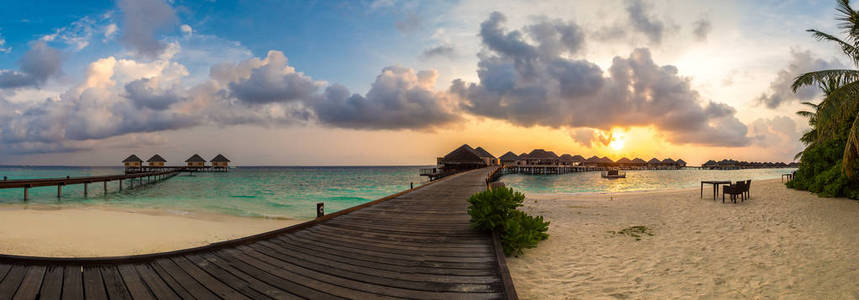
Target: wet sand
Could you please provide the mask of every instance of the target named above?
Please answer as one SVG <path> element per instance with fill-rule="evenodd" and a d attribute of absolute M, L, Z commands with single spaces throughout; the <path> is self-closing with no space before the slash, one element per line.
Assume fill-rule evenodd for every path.
<path fill-rule="evenodd" d="M 859 299 L 859 200 L 820 198 L 810 193 L 788 189 L 776 179 L 752 182 L 751 200 L 735 204 L 712 200 L 712 190 L 705 186 L 704 199 L 700 198 L 699 188 L 673 191 L 580 195 L 533 194 L 526 199 L 525 211 L 544 216 L 550 221 L 550 238 L 518 258 L 508 258 L 508 264 L 517 290 L 521 299 L 610 299 L 721 298 Z M 639 234 L 640 238 L 616 233 L 632 226 L 646 226 L 652 235 Z"/>
<path fill-rule="evenodd" d="M 66 207 L 62 208 L 33 205 L 10 205 L 0 207 L 0 254 L 35 256 L 69 257 L 119 256 L 169 251 L 200 246 L 268 231 L 303 222 L 298 220 L 256 218 L 197 213 L 137 210 L 127 210 L 97 206 Z"/>

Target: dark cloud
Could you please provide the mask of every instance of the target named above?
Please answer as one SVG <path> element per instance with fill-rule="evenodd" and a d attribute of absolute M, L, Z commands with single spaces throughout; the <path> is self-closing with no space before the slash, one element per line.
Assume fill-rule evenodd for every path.
<path fill-rule="evenodd" d="M 166 47 L 164 43 L 160 41 L 157 35 L 160 31 L 178 22 L 175 12 L 170 5 L 161 0 L 119 0 L 118 5 L 123 15 L 122 34 L 120 40 L 127 47 L 146 57 L 155 57 L 161 54 Z"/>
<path fill-rule="evenodd" d="M 437 75 L 435 71 L 421 71 L 416 73 L 411 69 L 393 66 L 383 69 L 365 96 L 350 93 L 347 88 L 336 84 L 328 87 L 318 100 L 310 104 L 321 123 L 336 127 L 359 129 L 422 129 L 445 125 L 459 118 L 443 106 L 443 94 L 432 91 Z"/>
<path fill-rule="evenodd" d="M 704 101 L 696 91 L 691 89 L 688 79 L 679 76 L 675 66 L 660 66 L 654 63 L 648 49 L 635 49 L 628 58 L 615 57 L 610 68 L 605 72 L 589 61 L 567 58 L 563 52 L 540 50 L 546 42 L 532 36 L 534 32 L 527 27 L 522 31 L 507 31 L 502 28 L 503 15 L 494 12 L 481 26 L 482 43 L 490 51 L 482 56 L 478 65 L 479 83 L 468 83 L 456 79 L 450 87 L 451 94 L 460 97 L 460 107 L 471 114 L 509 121 L 514 124 L 525 126 L 539 125 L 555 127 L 586 127 L 607 130 L 614 126 L 655 126 L 662 130 L 670 141 L 677 143 L 693 143 L 707 145 L 740 146 L 748 144 L 747 127 L 734 117 L 734 109 L 724 104 Z M 565 51 L 575 51 L 569 46 L 565 46 Z M 535 41 L 534 45 L 528 42 L 526 38 Z"/>
<path fill-rule="evenodd" d="M 693 33 L 696 39 L 700 41 L 706 40 L 709 34 L 712 30 L 712 25 L 710 20 L 706 17 L 703 17 L 693 23 Z"/>
<path fill-rule="evenodd" d="M 126 97 L 132 101 L 137 107 L 143 107 L 155 110 L 164 110 L 174 103 L 181 101 L 183 97 L 181 97 L 171 90 L 158 90 L 157 87 L 153 87 L 151 79 L 146 78 L 142 79 L 136 80 L 125 85 Z"/>
<path fill-rule="evenodd" d="M 428 58 L 441 57 L 454 58 L 456 55 L 456 51 L 452 46 L 446 45 L 438 45 L 440 46 L 433 47 L 425 50 L 422 54 L 422 58 Z"/>
<path fill-rule="evenodd" d="M 809 50 L 801 51 L 794 49 L 791 52 L 791 57 L 790 61 L 786 67 L 778 72 L 776 79 L 771 81 L 769 91 L 758 97 L 757 101 L 769 108 L 774 109 L 787 102 L 794 101 L 806 101 L 814 99 L 822 95 L 818 88 L 811 86 L 807 86 L 800 89 L 795 93 L 792 91 L 791 86 L 796 77 L 804 73 L 814 71 L 829 69 L 842 69 L 847 67 L 834 58 L 829 61 L 815 57 Z"/>
<path fill-rule="evenodd" d="M 0 70 L 0 89 L 7 88 L 19 88 L 24 87 L 37 86 L 43 83 L 49 78 L 60 74 L 62 65 L 62 56 L 61 52 L 48 46 L 42 41 L 31 42 L 30 48 L 19 61 L 20 71 L 8 70 Z"/>
<path fill-rule="evenodd" d="M 662 41 L 663 32 L 665 29 L 663 22 L 650 15 L 649 12 L 650 7 L 643 2 L 643 0 L 629 0 L 627 3 L 626 10 L 629 16 L 631 25 L 635 30 L 644 34 L 649 38 L 651 42 L 658 44 Z"/>

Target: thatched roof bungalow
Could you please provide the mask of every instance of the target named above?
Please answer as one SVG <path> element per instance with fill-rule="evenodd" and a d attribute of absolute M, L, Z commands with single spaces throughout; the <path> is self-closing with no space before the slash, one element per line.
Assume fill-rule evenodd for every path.
<path fill-rule="evenodd" d="M 574 155 L 572 158 L 573 162 L 578 163 L 576 164 L 580 164 L 582 163 L 586 160 L 583 156 L 579 155 Z"/>
<path fill-rule="evenodd" d="M 122 161 L 125 167 L 141 167 L 143 160 L 133 154 L 129 156 L 129 157 Z"/>
<path fill-rule="evenodd" d="M 602 166 L 606 167 L 614 165 L 614 161 L 609 158 L 605 156 L 599 159 Z"/>
<path fill-rule="evenodd" d="M 446 171 L 459 171 L 485 167 L 487 162 L 472 148 L 468 144 L 464 144 L 443 157 L 439 159 L 439 166 Z"/>
<path fill-rule="evenodd" d="M 676 164 L 678 168 L 682 168 L 686 166 L 687 163 L 683 160 L 682 159 L 678 159 L 676 162 Z"/>
<path fill-rule="evenodd" d="M 211 161 L 213 167 L 217 167 L 226 168 L 231 161 L 221 154 L 216 155 Z"/>
<path fill-rule="evenodd" d="M 676 163 L 673 159 L 669 158 L 665 158 L 661 163 L 663 166 L 670 167 L 674 167 Z"/>
<path fill-rule="evenodd" d="M 614 163 L 618 164 L 616 165 L 623 166 L 630 166 L 632 163 L 632 161 L 625 157 L 623 157 Z"/>
<path fill-rule="evenodd" d="M 646 166 L 647 164 L 647 162 L 640 158 L 636 158 L 631 161 L 631 163 L 632 165 L 637 166 Z"/>
<path fill-rule="evenodd" d="M 582 164 L 585 166 L 599 166 L 601 161 L 599 157 L 596 156 L 592 156 L 584 161 Z"/>
<path fill-rule="evenodd" d="M 550 151 L 546 151 L 542 149 L 535 149 L 527 155 L 526 161 L 528 165 L 558 165 L 560 161 L 558 156 L 554 152 Z"/>
<path fill-rule="evenodd" d="M 498 163 L 498 159 L 490 153 L 481 147 L 478 147 L 473 150 L 479 155 L 479 156 L 485 160 L 487 165 L 497 165 Z"/>
<path fill-rule="evenodd" d="M 564 154 L 559 157 L 559 161 L 561 165 L 570 166 L 571 166 L 575 164 L 575 162 L 572 155 L 568 154 Z"/>
<path fill-rule="evenodd" d="M 661 165 L 661 161 L 655 158 L 652 158 L 647 162 L 647 166 L 651 168 L 659 167 Z"/>
<path fill-rule="evenodd" d="M 167 161 L 157 153 L 150 158 L 147 161 L 150 167 L 163 167 Z"/>
<path fill-rule="evenodd" d="M 519 160 L 519 156 L 512 152 L 513 151 L 509 151 L 503 155 L 499 158 L 501 165 L 514 165 Z"/>
<path fill-rule="evenodd" d="M 190 167 L 204 167 L 205 165 L 206 160 L 201 157 L 200 155 L 196 154 L 195 154 L 185 161 L 187 166 Z"/>

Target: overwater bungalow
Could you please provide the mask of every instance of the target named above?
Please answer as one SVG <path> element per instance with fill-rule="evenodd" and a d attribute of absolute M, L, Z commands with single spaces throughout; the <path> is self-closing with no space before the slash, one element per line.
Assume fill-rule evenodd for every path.
<path fill-rule="evenodd" d="M 201 155 L 195 154 L 185 161 L 187 165 L 187 167 L 204 167 L 206 162 L 207 161 L 200 156 Z"/>
<path fill-rule="evenodd" d="M 679 168 L 683 168 L 685 167 L 687 163 L 683 160 L 682 159 L 678 159 L 676 162 L 676 164 L 678 168 L 679 170 Z"/>
<path fill-rule="evenodd" d="M 532 166 L 538 166 L 542 165 L 555 166 L 559 165 L 560 161 L 559 157 L 555 153 L 551 151 L 546 151 L 542 149 L 536 149 L 529 153 L 526 159 L 526 164 Z"/>
<path fill-rule="evenodd" d="M 500 163 L 500 164 L 505 166 L 510 165 L 515 165 L 519 159 L 519 156 L 512 152 L 513 151 L 509 151 L 503 155 L 499 157 Z"/>
<path fill-rule="evenodd" d="M 600 166 L 605 167 L 610 167 L 614 165 L 615 164 L 614 161 L 609 158 L 605 156 L 599 159 Z"/>
<path fill-rule="evenodd" d="M 488 165 L 486 160 L 477 153 L 477 151 L 467 144 L 465 144 L 438 159 L 438 168 L 444 173 L 456 172 L 484 167 Z"/>
<path fill-rule="evenodd" d="M 582 165 L 582 164 L 585 160 L 585 158 L 583 156 L 579 155 L 574 155 L 572 158 L 572 159 L 576 166 L 577 165 Z"/>
<path fill-rule="evenodd" d="M 559 161 L 560 165 L 567 166 L 573 166 L 575 165 L 575 161 L 573 160 L 573 156 L 569 154 L 564 154 L 559 157 Z"/>
<path fill-rule="evenodd" d="M 592 156 L 584 161 L 582 165 L 584 166 L 591 167 L 595 167 L 599 166 L 601 161 L 599 157 L 595 156 Z"/>
<path fill-rule="evenodd" d="M 647 166 L 647 162 L 644 160 L 640 158 L 634 158 L 631 163 L 634 167 L 639 168 L 644 168 Z"/>
<path fill-rule="evenodd" d="M 126 168 L 138 168 L 142 166 L 143 160 L 136 156 L 136 155 L 133 154 L 129 156 L 129 157 L 122 161 L 122 162 Z"/>
<path fill-rule="evenodd" d="M 666 169 L 676 169 L 676 163 L 673 159 L 669 158 L 665 158 L 661 163 L 661 168 Z"/>
<path fill-rule="evenodd" d="M 228 168 L 228 166 L 231 161 L 221 154 L 219 154 L 211 160 L 212 166 L 216 168 Z"/>
<path fill-rule="evenodd" d="M 660 166 L 661 165 L 661 161 L 655 158 L 651 158 L 647 163 L 647 167 L 650 169 L 658 169 Z"/>
<path fill-rule="evenodd" d="M 618 167 L 625 168 L 630 168 L 632 165 L 632 161 L 625 157 L 622 157 L 622 158 L 615 162 L 615 163 Z"/>
<path fill-rule="evenodd" d="M 487 165 L 498 165 L 498 159 L 495 157 L 490 153 L 481 147 L 478 147 L 473 150 L 479 155 L 479 156 L 485 160 Z"/>
<path fill-rule="evenodd" d="M 164 166 L 167 161 L 162 157 L 158 154 L 156 154 L 147 160 L 149 167 L 164 167 Z"/>

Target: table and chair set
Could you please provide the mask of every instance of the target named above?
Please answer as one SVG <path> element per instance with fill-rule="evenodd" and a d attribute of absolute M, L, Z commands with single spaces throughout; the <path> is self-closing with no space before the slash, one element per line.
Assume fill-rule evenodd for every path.
<path fill-rule="evenodd" d="M 701 181 L 700 190 L 701 198 L 703 198 L 703 187 L 705 184 L 709 184 L 713 186 L 713 199 L 714 201 L 718 199 L 719 186 L 722 185 L 722 200 L 725 204 L 725 194 L 731 195 L 729 199 L 736 203 L 737 198 L 744 202 L 744 200 L 750 198 L 750 194 L 749 189 L 751 184 L 751 180 L 746 180 L 744 181 L 738 181 L 734 182 L 728 181 Z"/>

